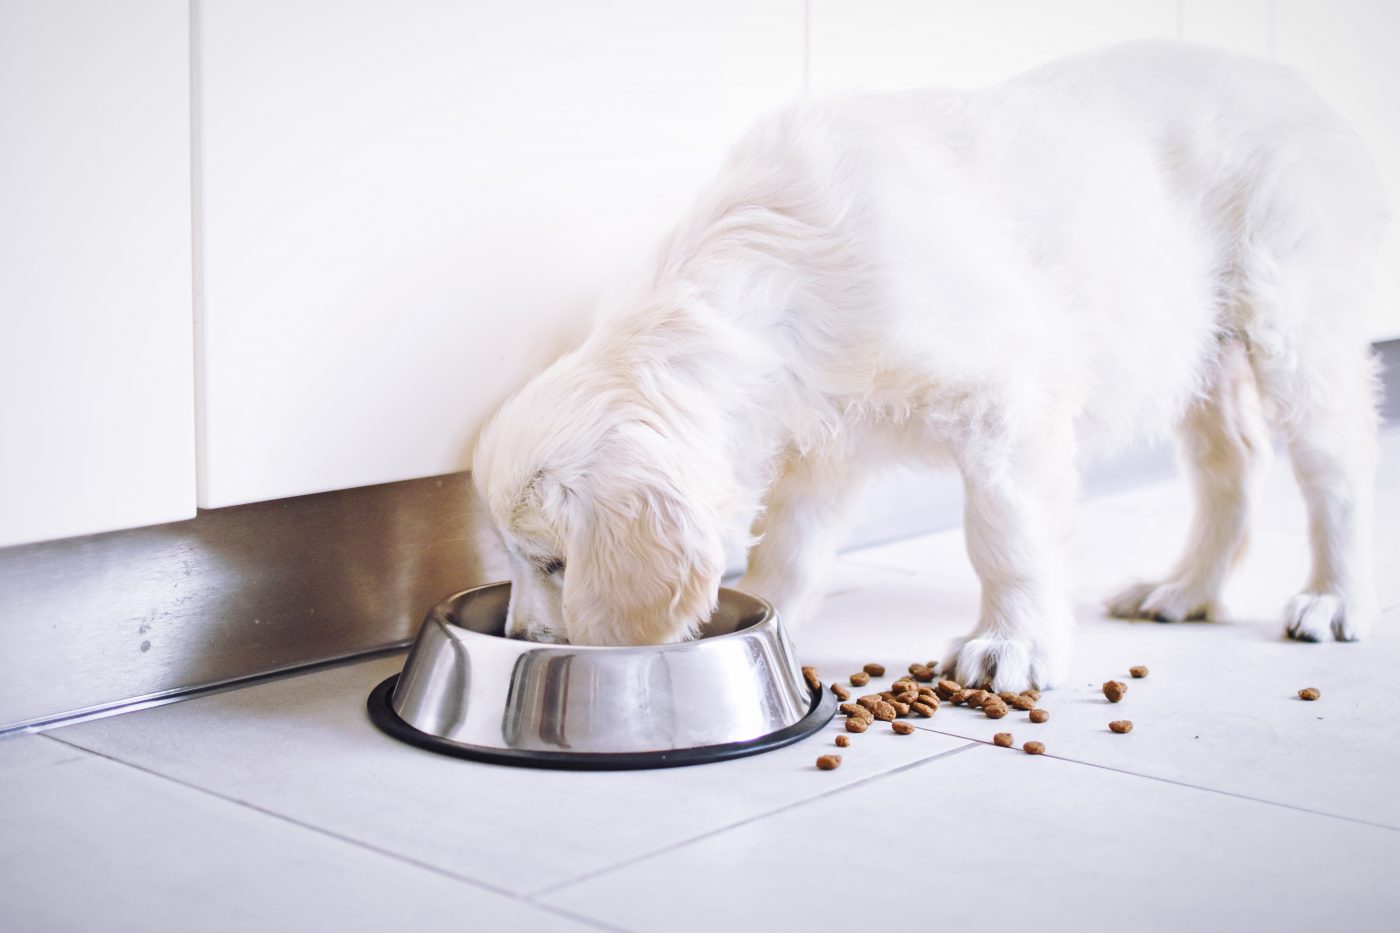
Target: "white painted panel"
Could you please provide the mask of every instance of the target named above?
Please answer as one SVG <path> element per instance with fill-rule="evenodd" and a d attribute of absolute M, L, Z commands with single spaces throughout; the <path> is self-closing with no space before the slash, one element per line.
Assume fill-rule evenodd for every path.
<path fill-rule="evenodd" d="M 185 518 L 194 515 L 187 7 L 182 0 L 0 0 L 0 546 Z"/>
<path fill-rule="evenodd" d="M 1000 80 L 1031 66 L 1073 52 L 1133 38 L 1177 36 L 1177 0 L 874 0 L 865 3 L 846 0 L 811 0 L 811 73 L 813 90 L 894 89 L 922 86 L 977 86 Z"/>
<path fill-rule="evenodd" d="M 1209 45 L 1263 58 L 1271 57 L 1272 0 L 1182 0 L 1182 37 L 1187 41 Z"/>
<path fill-rule="evenodd" d="M 1392 213 L 1400 202 L 1400 83 L 1400 56 L 1396 45 L 1400 37 L 1400 4 L 1391 0 L 1334 0 L 1325 4 L 1309 0 L 1278 0 L 1276 16 L 1276 54 L 1279 61 L 1297 66 L 1311 78 L 1327 98 L 1357 125 L 1380 169 L 1388 190 Z M 1373 339 L 1400 337 L 1400 234 L 1392 223 L 1382 268 L 1382 295 L 1370 318 L 1369 332 Z"/>
<path fill-rule="evenodd" d="M 203 396 L 201 505 L 216 506 L 464 469 L 478 425 L 504 396 L 582 335 L 597 294 L 622 266 L 634 265 L 713 170 L 751 119 L 801 92 L 802 8 L 801 0 L 624 2 L 431 2 L 427 0 L 209 0 L 198 5 Z"/>

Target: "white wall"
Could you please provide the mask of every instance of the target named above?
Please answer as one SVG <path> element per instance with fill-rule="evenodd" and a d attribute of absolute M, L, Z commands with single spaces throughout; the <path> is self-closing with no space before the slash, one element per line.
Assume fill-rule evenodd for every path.
<path fill-rule="evenodd" d="M 0 0 L 0 546 L 185 518 L 194 514 L 187 6 L 180 0 Z"/>

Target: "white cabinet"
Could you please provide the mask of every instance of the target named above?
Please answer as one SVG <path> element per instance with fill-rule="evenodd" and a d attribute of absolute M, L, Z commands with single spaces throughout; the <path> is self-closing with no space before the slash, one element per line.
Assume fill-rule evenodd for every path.
<path fill-rule="evenodd" d="M 811 0 L 811 84 L 814 92 L 855 88 L 889 90 L 923 86 L 977 86 L 998 81 L 1025 69 L 1063 55 L 1127 39 L 1146 37 L 1171 38 L 1177 34 L 1177 0 L 936 0 Z"/>
<path fill-rule="evenodd" d="M 194 477 L 187 6 L 180 0 L 0 0 L 0 546 L 185 518 L 194 515 Z"/>
<path fill-rule="evenodd" d="M 598 291 L 640 262 L 750 121 L 801 92 L 803 43 L 801 0 L 720 0 L 716 2 L 430 2 L 426 0 L 206 0 L 195 27 L 198 53 L 197 224 L 201 262 L 202 426 L 200 504 L 219 506 L 465 469 L 476 431 L 502 398 L 583 335 Z"/>

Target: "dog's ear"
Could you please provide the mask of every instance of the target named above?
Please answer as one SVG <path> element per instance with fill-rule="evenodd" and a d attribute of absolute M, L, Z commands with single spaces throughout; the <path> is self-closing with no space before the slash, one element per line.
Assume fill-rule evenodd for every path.
<path fill-rule="evenodd" d="M 569 643 L 588 645 L 656 644 L 685 640 L 708 620 L 716 604 L 725 558 L 719 519 L 696 489 L 687 489 L 679 476 L 655 463 L 634 463 L 621 467 L 614 477 L 590 484 L 587 495 L 572 494 L 566 531 L 567 569 L 564 582 L 563 615 Z"/>

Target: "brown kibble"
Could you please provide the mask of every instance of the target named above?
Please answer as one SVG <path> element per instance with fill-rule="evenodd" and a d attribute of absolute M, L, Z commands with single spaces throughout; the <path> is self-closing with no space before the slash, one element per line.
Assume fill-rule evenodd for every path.
<path fill-rule="evenodd" d="M 1147 666 L 1138 665 L 1130 668 L 1129 672 L 1132 677 L 1138 679 L 1145 678 L 1149 672 Z"/>
<path fill-rule="evenodd" d="M 916 729 L 911 723 L 903 721 L 894 721 L 890 724 L 892 729 L 896 734 L 905 735 L 912 734 Z"/>
<path fill-rule="evenodd" d="M 962 692 L 962 686 L 956 682 L 947 679 L 938 681 L 935 689 L 936 695 L 942 700 L 949 700 L 953 695 Z"/>
<path fill-rule="evenodd" d="M 1302 700 L 1312 701 L 1320 698 L 1320 691 L 1316 688 L 1309 687 L 1299 690 L 1298 695 Z"/>
<path fill-rule="evenodd" d="M 839 767 L 843 758 L 839 755 L 829 754 L 818 757 L 816 761 L 816 766 L 821 770 L 828 771 L 833 770 Z"/>
<path fill-rule="evenodd" d="M 843 686 L 836 682 L 830 683 L 830 690 L 839 700 L 844 701 L 849 700 L 851 695 L 849 691 Z"/>
<path fill-rule="evenodd" d="M 996 720 L 1005 717 L 1009 711 L 1007 706 L 998 699 L 997 700 L 988 702 L 982 707 L 983 711 L 987 718 Z"/>
<path fill-rule="evenodd" d="M 935 681 L 935 672 L 932 666 L 915 667 L 911 672 L 917 682 L 928 683 Z"/>
<path fill-rule="evenodd" d="M 890 722 L 896 718 L 896 709 L 890 704 L 881 700 L 872 711 L 874 718 L 878 720 Z"/>
<path fill-rule="evenodd" d="M 1001 691 L 996 695 L 1005 702 L 1010 703 L 1012 699 L 1019 695 L 1010 691 Z"/>
<path fill-rule="evenodd" d="M 993 740 L 994 744 L 1000 747 L 1012 747 L 1013 743 L 1013 737 L 1011 733 L 1000 732 L 993 735 Z"/>
<path fill-rule="evenodd" d="M 911 704 L 895 700 L 891 700 L 888 704 L 893 707 L 897 716 L 907 716 L 911 709 Z"/>
<path fill-rule="evenodd" d="M 1036 741 L 1031 741 L 1023 744 L 1023 749 L 1027 754 L 1036 755 L 1044 754 L 1045 748 L 1043 743 Z"/>
<path fill-rule="evenodd" d="M 878 694 L 870 694 L 858 697 L 857 704 L 869 711 L 873 712 L 875 705 L 883 701 L 883 697 Z"/>
<path fill-rule="evenodd" d="M 916 702 L 910 705 L 910 710 L 915 713 L 924 718 L 929 718 L 933 716 L 937 708 L 926 703 L 922 702 Z"/>
<path fill-rule="evenodd" d="M 1029 713 L 1029 718 L 1030 722 L 1038 724 L 1048 721 L 1049 715 L 1046 710 L 1038 708 L 1032 708 Z"/>
<path fill-rule="evenodd" d="M 870 718 L 870 712 L 863 707 L 853 703 L 842 703 L 839 707 L 840 711 L 849 717 Z"/>
<path fill-rule="evenodd" d="M 1131 732 L 1133 728 L 1133 722 L 1126 720 L 1116 720 L 1109 723 L 1109 728 L 1113 733 L 1124 734 Z"/>
<path fill-rule="evenodd" d="M 845 720 L 845 728 L 847 732 L 856 733 L 863 733 L 869 726 L 872 721 L 870 718 L 859 716 L 851 716 Z"/>
<path fill-rule="evenodd" d="M 870 675 L 861 670 L 849 676 L 849 683 L 853 686 L 861 687 L 869 684 Z"/>
<path fill-rule="evenodd" d="M 1127 686 L 1120 682 L 1111 680 L 1104 683 L 1102 688 L 1105 696 L 1110 702 L 1116 703 L 1120 701 L 1127 692 Z"/>
<path fill-rule="evenodd" d="M 1005 701 L 1012 707 L 1021 711 L 1029 711 L 1035 709 L 1035 701 L 1031 698 L 1019 695 L 1013 695 L 1010 700 Z"/>
<path fill-rule="evenodd" d="M 1028 689 L 1020 693 L 1021 696 L 1027 697 L 1035 701 L 1039 700 L 1041 696 L 1040 691 L 1035 689 Z"/>
<path fill-rule="evenodd" d="M 835 738 L 835 744 L 840 747 L 848 747 L 850 743 L 849 737 L 844 734 L 838 734 Z"/>
<path fill-rule="evenodd" d="M 863 665 L 863 671 L 873 677 L 883 677 L 886 671 L 885 667 L 878 663 L 872 662 Z"/>
<path fill-rule="evenodd" d="M 819 691 L 823 687 L 814 667 L 804 666 L 801 671 L 806 682 L 811 689 L 815 691 Z"/>

